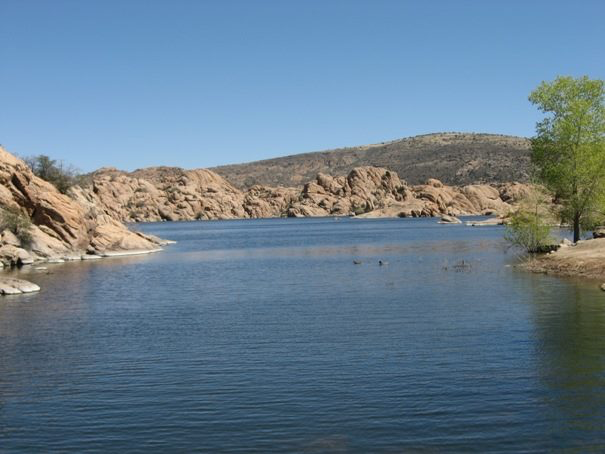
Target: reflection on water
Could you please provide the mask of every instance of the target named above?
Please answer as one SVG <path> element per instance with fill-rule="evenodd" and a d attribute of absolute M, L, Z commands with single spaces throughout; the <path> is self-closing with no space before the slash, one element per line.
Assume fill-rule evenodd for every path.
<path fill-rule="evenodd" d="M 541 382 L 545 387 L 542 393 L 542 398 L 549 408 L 553 425 L 553 437 L 563 442 L 571 438 L 572 445 L 597 451 L 605 451 L 605 421 L 603 417 L 605 406 L 605 339 L 604 335 L 605 319 L 604 302 L 602 292 L 595 286 L 589 288 L 558 282 L 550 284 L 556 288 L 545 291 L 540 281 L 535 281 L 531 284 L 533 317 L 535 328 L 535 344 L 537 364 Z M 559 298 L 553 300 L 552 295 L 554 289 L 558 294 Z"/>
<path fill-rule="evenodd" d="M 514 258 L 505 252 L 500 228 L 475 229 L 464 226 L 439 226 L 432 220 L 355 220 L 305 219 L 148 224 L 139 228 L 179 242 L 161 254 L 49 266 L 48 273 L 30 270 L 29 278 L 42 286 L 41 293 L 0 300 L 0 447 L 9 451 L 209 451 L 384 452 L 417 450 L 450 451 L 541 451 L 557 449 L 603 450 L 605 356 L 603 296 L 595 285 L 520 272 L 509 266 Z M 463 273 L 455 266 L 464 260 Z"/>

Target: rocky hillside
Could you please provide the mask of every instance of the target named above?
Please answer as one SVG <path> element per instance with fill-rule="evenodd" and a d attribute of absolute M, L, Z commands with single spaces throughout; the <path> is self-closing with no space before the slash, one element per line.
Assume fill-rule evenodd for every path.
<path fill-rule="evenodd" d="M 93 204 L 83 204 L 61 193 L 52 185 L 34 175 L 26 164 L 0 147 L 0 219 L 2 226 L 0 234 L 0 266 L 7 265 L 28 264 L 38 260 L 49 260 L 58 261 L 118 251 L 147 250 L 158 249 L 158 240 L 129 230 L 115 218 L 100 210 Z"/>
<path fill-rule="evenodd" d="M 95 207 L 110 217 L 129 222 L 192 220 L 197 219 L 231 219 L 248 217 L 243 208 L 243 193 L 218 175 L 205 169 L 191 170 L 168 167 L 155 167 L 128 173 L 112 168 L 101 169 L 90 175 L 90 185 L 84 188 L 74 187 L 69 194 L 80 203 Z"/>
<path fill-rule="evenodd" d="M 331 175 L 346 175 L 356 167 L 371 166 L 382 167 L 395 172 L 403 179 L 412 184 L 421 184 L 430 178 L 435 178 L 446 184 L 455 186 L 483 183 L 502 183 L 514 181 L 526 182 L 528 178 L 530 144 L 526 138 L 488 134 L 454 133 L 440 133 L 419 136 L 378 144 L 294 155 L 243 164 L 222 166 L 211 169 L 240 189 L 247 189 L 255 185 L 299 187 L 311 180 L 319 173 Z"/>
<path fill-rule="evenodd" d="M 398 177 L 397 173 L 384 168 L 366 167 L 353 168 L 346 176 L 333 176 L 321 173 L 301 188 L 290 188 L 256 185 L 245 191 L 237 189 L 222 177 L 209 170 L 187 170 L 163 167 L 146 169 L 128 173 L 113 169 L 103 169 L 91 175 L 91 185 L 84 188 L 74 188 L 70 194 L 81 206 L 88 206 L 108 217 L 128 222 L 192 220 L 314 216 L 345 216 L 349 215 L 414 217 L 443 215 L 502 214 L 508 212 L 515 201 L 526 189 L 526 185 L 515 183 L 496 185 L 469 185 L 462 187 L 448 186 L 433 178 L 420 185 L 409 185 Z"/>

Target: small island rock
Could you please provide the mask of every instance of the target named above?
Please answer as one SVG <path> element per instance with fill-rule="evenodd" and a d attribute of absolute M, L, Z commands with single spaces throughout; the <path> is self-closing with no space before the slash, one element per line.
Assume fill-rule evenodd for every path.
<path fill-rule="evenodd" d="M 440 219 L 439 224 L 460 224 L 463 222 L 458 218 L 454 216 L 444 215 L 442 215 Z"/>
<path fill-rule="evenodd" d="M 9 277 L 0 277 L 0 294 L 5 295 L 10 295 L 36 292 L 40 291 L 40 287 L 35 284 L 25 280 Z"/>

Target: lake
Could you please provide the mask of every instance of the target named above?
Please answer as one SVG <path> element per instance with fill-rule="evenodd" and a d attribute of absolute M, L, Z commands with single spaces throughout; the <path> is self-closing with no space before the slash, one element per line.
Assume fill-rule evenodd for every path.
<path fill-rule="evenodd" d="M 367 220 L 345 219 L 282 219 L 144 224 L 134 227 L 178 242 L 159 254 L 48 266 L 48 272 L 22 271 L 18 273 L 43 287 L 39 294 L 0 298 L 0 452 L 58 451 L 63 452 L 466 452 L 575 450 L 605 451 L 605 297 L 596 284 L 527 273 L 510 266 L 517 259 L 502 241 L 503 228 L 436 224 L 435 219 L 399 219 Z"/>

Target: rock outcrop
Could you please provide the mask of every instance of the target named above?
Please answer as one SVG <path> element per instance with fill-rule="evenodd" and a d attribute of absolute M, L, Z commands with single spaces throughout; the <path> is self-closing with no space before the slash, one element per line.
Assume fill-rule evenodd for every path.
<path fill-rule="evenodd" d="M 14 295 L 26 293 L 31 293 L 35 292 L 40 291 L 40 287 L 37 285 L 28 281 L 20 279 L 10 277 L 0 276 L 0 295 Z"/>
<path fill-rule="evenodd" d="M 83 204 L 66 195 L 62 194 L 51 184 L 35 176 L 24 162 L 0 147 L 0 207 L 3 213 L 11 212 L 17 218 L 22 218 L 30 222 L 27 238 L 20 238 L 6 225 L 0 235 L 0 261 L 4 266 L 30 264 L 38 260 L 56 260 L 62 257 L 115 250 L 141 249 L 146 250 L 157 248 L 158 244 L 155 240 L 136 232 L 131 231 L 117 220 L 103 212 L 99 212 L 94 203 Z"/>
<path fill-rule="evenodd" d="M 458 218 L 454 216 L 444 215 L 443 215 L 438 223 L 443 224 L 460 224 L 463 222 Z"/>
<path fill-rule="evenodd" d="M 292 204 L 286 214 L 290 216 L 310 213 L 315 216 L 342 215 L 356 215 L 364 217 L 419 217 L 475 215 L 507 214 L 512 208 L 511 204 L 502 200 L 500 193 L 507 190 L 508 185 L 504 185 L 500 188 L 488 185 L 471 185 L 460 188 L 445 185 L 435 179 L 430 179 L 423 185 L 411 186 L 399 178 L 396 173 L 383 168 L 361 167 L 352 170 L 347 177 L 333 177 L 321 174 L 317 176 L 316 180 L 304 186 L 299 201 Z"/>
<path fill-rule="evenodd" d="M 179 168 L 157 167 L 128 173 L 110 168 L 101 169 L 91 175 L 92 182 L 90 188 L 72 188 L 71 196 L 81 204 L 93 207 L 112 218 L 130 222 L 171 221 L 184 220 L 231 219 L 247 217 L 243 207 L 243 193 L 232 186 L 225 180 L 213 172 L 203 169 L 187 171 Z"/>
<path fill-rule="evenodd" d="M 523 195 L 526 185 L 516 183 L 499 185 L 470 185 L 462 187 L 448 186 L 433 178 L 421 185 L 410 186 L 393 171 L 375 167 L 357 167 L 345 176 L 333 176 L 321 173 L 300 188 L 269 187 L 257 185 L 242 192 L 212 171 L 202 169 L 188 171 L 176 168 L 159 167 L 127 173 L 113 169 L 102 169 L 92 174 L 90 185 L 84 188 L 75 187 L 72 191 L 72 197 L 99 217 L 104 216 L 125 222 L 197 220 L 248 218 L 334 216 L 395 217 L 407 217 L 477 215 L 502 215 L 511 211 L 511 206 Z"/>
<path fill-rule="evenodd" d="M 593 230 L 593 237 L 594 239 L 601 238 L 605 238 L 605 227 L 599 226 Z"/>

